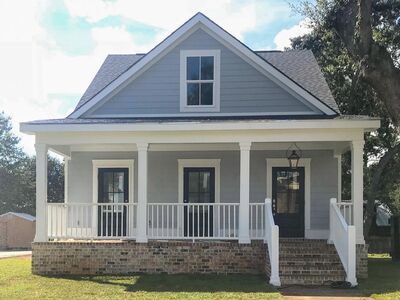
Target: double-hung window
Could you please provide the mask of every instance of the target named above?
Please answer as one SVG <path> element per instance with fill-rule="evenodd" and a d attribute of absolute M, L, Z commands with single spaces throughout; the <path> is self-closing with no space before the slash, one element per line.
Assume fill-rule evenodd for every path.
<path fill-rule="evenodd" d="M 219 78 L 220 50 L 181 50 L 181 75 L 181 84 L 180 107 L 182 112 L 206 112 L 219 111 Z"/>

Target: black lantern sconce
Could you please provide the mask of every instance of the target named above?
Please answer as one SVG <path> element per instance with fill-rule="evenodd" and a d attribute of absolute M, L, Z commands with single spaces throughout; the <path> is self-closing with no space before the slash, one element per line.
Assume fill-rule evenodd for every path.
<path fill-rule="evenodd" d="M 297 169 L 299 161 L 301 157 L 302 153 L 301 149 L 294 143 L 287 149 L 286 154 L 287 158 L 289 162 L 289 165 L 291 169 Z"/>

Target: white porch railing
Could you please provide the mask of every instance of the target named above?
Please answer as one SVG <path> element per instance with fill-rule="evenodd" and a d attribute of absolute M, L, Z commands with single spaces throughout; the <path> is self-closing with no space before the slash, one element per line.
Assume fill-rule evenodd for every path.
<path fill-rule="evenodd" d="M 337 202 L 337 207 L 338 205 L 339 210 L 346 221 L 347 224 L 350 225 L 354 225 L 353 208 L 353 204 L 351 200 L 342 200 L 341 202 Z"/>
<path fill-rule="evenodd" d="M 264 240 L 265 238 L 265 203 L 250 203 L 249 206 L 249 218 L 250 226 L 249 228 L 250 238 L 254 240 L 259 239 Z"/>
<path fill-rule="evenodd" d="M 347 223 L 339 208 L 340 207 L 334 197 L 330 201 L 330 241 L 334 244 L 344 268 L 346 272 L 346 280 L 351 283 L 352 287 L 357 285 L 356 272 L 356 242 L 355 227 Z"/>
<path fill-rule="evenodd" d="M 47 203 L 48 227 L 48 237 L 52 239 L 129 239 L 135 238 L 136 222 L 136 203 L 127 203 L 115 204 L 97 203 L 93 204 L 89 203 Z"/>
<path fill-rule="evenodd" d="M 239 223 L 239 203 L 147 203 L 147 236 L 151 239 L 212 239 L 229 240 L 238 239 Z M 101 203 L 47 203 L 48 225 L 48 238 L 53 239 L 131 239 L 136 238 L 137 203 L 123 203 L 119 204 Z M 249 230 L 251 239 L 265 239 L 266 230 L 265 219 L 265 203 L 250 203 L 249 212 Z"/>
<path fill-rule="evenodd" d="M 239 203 L 148 203 L 147 209 L 148 219 L 148 226 L 147 231 L 149 239 L 222 239 L 226 240 L 238 238 L 239 210 Z"/>
<path fill-rule="evenodd" d="M 272 211 L 272 201 L 268 197 L 265 201 L 264 210 L 265 208 L 265 239 L 268 245 L 268 251 L 271 271 L 270 278 L 270 284 L 277 286 L 281 285 L 280 281 L 279 272 L 279 227 L 275 224 Z"/>

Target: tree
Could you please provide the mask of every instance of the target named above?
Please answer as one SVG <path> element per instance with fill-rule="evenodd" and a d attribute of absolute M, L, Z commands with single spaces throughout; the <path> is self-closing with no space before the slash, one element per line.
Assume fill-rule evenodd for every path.
<path fill-rule="evenodd" d="M 6 117 L 4 113 L 0 113 L 0 214 L 12 211 L 29 213 L 35 215 L 35 157 L 30 157 L 24 152 L 19 144 L 20 140 L 16 135 L 12 133 L 12 126 L 10 117 Z M 48 202 L 61 202 L 64 198 L 64 189 L 63 164 L 58 160 L 48 156 Z"/>
<path fill-rule="evenodd" d="M 365 233 L 368 234 L 374 215 L 374 209 L 375 199 L 380 199 L 384 202 L 389 203 L 393 196 L 389 197 L 390 192 L 399 182 L 400 167 L 398 163 L 400 154 L 399 130 L 398 123 L 399 114 L 392 114 L 396 110 L 384 99 L 381 89 L 376 89 L 377 81 L 372 84 L 371 79 L 367 73 L 371 72 L 368 62 L 373 53 L 360 49 L 363 43 L 357 41 L 353 48 L 349 49 L 349 37 L 339 32 L 337 25 L 342 13 L 343 6 L 349 5 L 353 0 L 346 1 L 340 0 L 333 1 L 325 0 L 318 0 L 315 6 L 309 3 L 303 3 L 298 9 L 311 20 L 312 30 L 310 34 L 292 40 L 292 47 L 299 49 L 311 49 L 316 57 L 320 65 L 340 109 L 343 114 L 362 114 L 381 118 L 381 127 L 376 133 L 366 134 L 365 157 L 365 184 L 368 188 L 365 196 L 368 200 L 365 224 Z M 374 39 L 368 43 L 378 43 L 390 53 L 393 65 L 398 60 L 400 52 L 399 43 L 399 32 L 393 27 L 383 26 L 392 23 L 391 19 L 396 9 L 400 6 L 400 2 L 396 3 L 389 1 L 379 5 L 380 1 L 376 1 L 372 8 L 372 28 Z M 349 156 L 344 156 L 344 179 L 349 180 L 350 164 Z M 353 39 L 357 39 L 357 31 L 353 30 Z M 364 56 L 357 55 L 356 51 L 364 51 Z M 352 21 L 348 20 L 348 24 L 360 26 Z M 344 189 L 348 193 L 348 184 L 344 184 Z M 355 16 L 350 14 L 349 18 Z M 397 202 L 391 200 L 392 204 Z M 392 172 L 393 168 L 396 172 Z"/>

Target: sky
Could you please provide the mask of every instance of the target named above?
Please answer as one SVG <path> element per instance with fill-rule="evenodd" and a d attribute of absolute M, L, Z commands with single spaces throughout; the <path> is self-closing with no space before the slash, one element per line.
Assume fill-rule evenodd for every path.
<path fill-rule="evenodd" d="M 19 133 L 19 123 L 24 121 L 66 117 L 73 109 L 91 81 L 107 54 L 146 53 L 178 27 L 199 11 L 203 13 L 254 50 L 281 50 L 290 45 L 290 38 L 304 34 L 310 30 L 305 19 L 292 11 L 289 3 L 296 3 L 296 0 L 145 0 L 0 0 L 0 109 L 12 118 L 15 133 L 21 137 L 21 145 L 28 154 L 34 154 L 34 137 Z"/>

